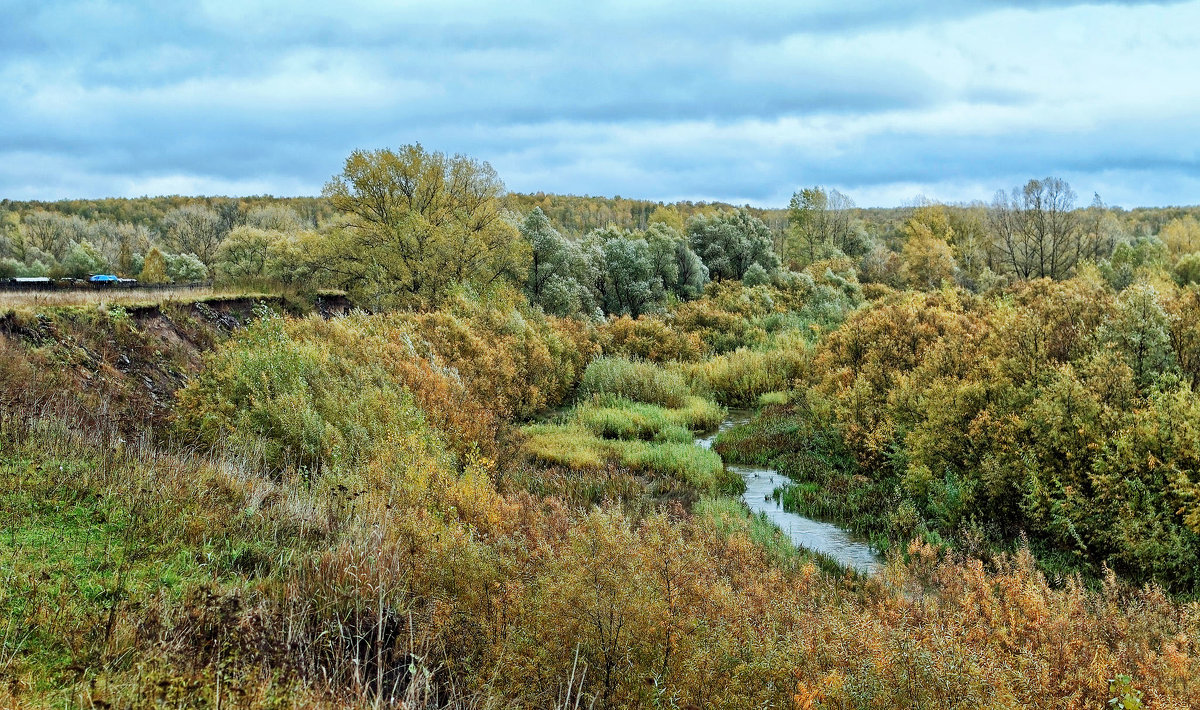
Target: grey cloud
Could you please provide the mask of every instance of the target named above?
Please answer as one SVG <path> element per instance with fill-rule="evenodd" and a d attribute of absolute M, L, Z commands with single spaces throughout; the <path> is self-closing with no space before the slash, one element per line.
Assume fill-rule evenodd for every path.
<path fill-rule="evenodd" d="M 997 176 L 1064 172 L 1125 174 L 1151 164 L 1184 176 L 1197 174 L 1195 138 L 1179 126 L 1195 123 L 1192 115 L 1174 122 L 1148 114 L 1136 128 L 1145 137 L 1123 142 L 1128 126 L 1104 122 L 1077 135 L 1001 126 L 993 135 L 968 125 L 957 131 L 892 126 L 888 117 L 957 103 L 1046 110 L 1044 94 L 973 77 L 963 86 L 908 58 L 926 48 L 902 45 L 883 55 L 855 51 L 862 34 L 939 23 L 1008 7 L 1036 11 L 1079 5 L 1071 2 L 932 2 L 799 3 L 767 0 L 747 5 L 678 6 L 603 2 L 570 8 L 527 2 L 442 11 L 390 5 L 369 11 L 302 3 L 269 12 L 233 3 L 189 5 L 186 12 L 164 3 L 19 3 L 0 26 L 0 77 L 10 89 L 0 94 L 0 196 L 60 196 L 169 175 L 192 175 L 198 184 L 241 185 L 258 181 L 317 190 L 350 149 L 421 141 L 430 147 L 471 153 L 494 161 L 513 189 L 775 201 L 798 185 L 820 183 L 873 189 L 888 185 L 996 182 Z M 837 125 L 876 116 L 871 129 L 796 147 L 774 123 L 797 116 Z M 700 124 L 695 141 L 671 140 L 652 146 L 629 138 L 641 130 L 690 130 Z"/>

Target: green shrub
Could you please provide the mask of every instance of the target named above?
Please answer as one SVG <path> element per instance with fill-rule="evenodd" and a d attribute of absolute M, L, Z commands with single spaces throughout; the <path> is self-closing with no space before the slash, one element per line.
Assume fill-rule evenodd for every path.
<path fill-rule="evenodd" d="M 610 395 L 635 401 L 671 407 L 681 407 L 692 393 L 681 375 L 650 363 L 615 357 L 602 357 L 593 361 L 584 372 L 580 388 L 582 395 Z"/>
<path fill-rule="evenodd" d="M 444 458 L 443 442 L 426 426 L 426 417 L 402 382 L 380 362 L 357 358 L 331 342 L 305 336 L 304 321 L 292 322 L 272 315 L 251 325 L 233 342 L 210 356 L 206 370 L 178 394 L 177 427 L 185 436 L 210 445 L 226 443 L 243 452 L 259 456 L 273 469 L 298 468 L 313 470 L 329 465 L 343 468 L 359 464 L 396 440 L 419 441 L 427 456 Z"/>
<path fill-rule="evenodd" d="M 700 359 L 703 351 L 701 340 L 697 334 L 683 331 L 662 317 L 654 315 L 644 315 L 636 319 L 624 316 L 608 320 L 602 328 L 603 347 L 606 355 L 621 356 L 641 359 L 653 362 L 677 361 L 695 361 Z"/>
<path fill-rule="evenodd" d="M 724 310 L 707 297 L 701 300 L 685 303 L 678 307 L 675 312 L 675 323 L 677 328 L 698 335 L 709 352 L 720 353 L 731 351 L 739 347 L 758 345 L 767 342 L 768 336 L 765 330 L 741 313 Z"/>

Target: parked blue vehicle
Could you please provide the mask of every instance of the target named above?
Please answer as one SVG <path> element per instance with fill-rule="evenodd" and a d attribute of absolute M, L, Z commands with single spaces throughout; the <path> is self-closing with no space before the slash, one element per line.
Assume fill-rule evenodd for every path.
<path fill-rule="evenodd" d="M 116 275 L 108 274 L 98 274 L 90 277 L 88 282 L 95 283 L 117 283 L 119 280 Z"/>

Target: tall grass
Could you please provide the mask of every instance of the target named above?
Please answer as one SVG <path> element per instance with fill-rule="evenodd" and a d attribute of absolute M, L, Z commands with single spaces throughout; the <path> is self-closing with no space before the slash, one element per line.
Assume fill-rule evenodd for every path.
<path fill-rule="evenodd" d="M 725 406 L 746 407 L 753 406 L 764 393 L 791 389 L 803 372 L 808 353 L 803 342 L 796 338 L 785 339 L 769 349 L 755 350 L 743 348 L 696 363 L 683 364 L 679 367 L 694 390 L 709 396 Z"/>
<path fill-rule="evenodd" d="M 739 494 L 744 488 L 744 482 L 739 476 L 726 471 L 720 457 L 710 450 L 698 447 L 690 443 L 669 443 L 650 445 L 640 442 L 616 442 L 619 447 L 618 451 L 621 463 L 635 470 L 661 475 L 665 474 L 683 481 L 700 491 L 714 493 Z"/>
<path fill-rule="evenodd" d="M 676 479 L 702 492 L 739 492 L 740 477 L 725 471 L 721 458 L 711 451 L 695 446 L 688 435 L 687 441 L 662 440 L 651 442 L 637 440 L 605 439 L 581 424 L 544 424 L 527 427 L 523 430 L 525 451 L 538 460 L 578 470 L 593 469 L 612 464 L 622 466 L 636 472 Z"/>
<path fill-rule="evenodd" d="M 637 361 L 619 357 L 600 357 L 590 363 L 583 374 L 580 390 L 584 396 L 597 395 L 607 395 L 667 407 L 682 407 L 692 392 L 682 376 L 652 363 Z"/>
<path fill-rule="evenodd" d="M 636 401 L 612 393 L 594 394 L 561 417 L 561 423 L 534 425 L 524 429 L 524 450 L 536 459 L 580 471 L 616 464 L 636 472 L 672 478 L 701 491 L 738 490 L 741 479 L 725 471 L 719 455 L 693 445 L 693 432 L 715 428 L 723 419 L 725 410 L 713 402 L 694 396 L 679 396 L 678 407 L 672 408 Z M 610 359 L 599 367 L 589 366 L 594 382 L 612 371 L 621 371 L 617 377 L 604 379 L 604 383 L 619 382 L 644 364 Z M 632 388 L 615 386 L 609 388 L 627 392 Z M 664 374 L 660 368 L 651 366 L 653 374 Z M 640 396 L 648 397 L 644 389 Z"/>
<path fill-rule="evenodd" d="M 719 405 L 699 397 L 687 397 L 680 408 L 671 409 L 655 405 L 636 402 L 620 398 L 599 398 L 579 404 L 573 411 L 574 418 L 585 427 L 597 435 L 605 438 L 687 442 L 693 441 L 691 432 L 700 432 L 716 428 L 724 419 L 724 411 Z"/>

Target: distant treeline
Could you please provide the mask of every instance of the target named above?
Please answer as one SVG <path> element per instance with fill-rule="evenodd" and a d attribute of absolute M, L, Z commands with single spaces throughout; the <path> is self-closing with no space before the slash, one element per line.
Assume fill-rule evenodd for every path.
<path fill-rule="evenodd" d="M 242 224 L 246 216 L 257 209 L 275 206 L 285 207 L 297 214 L 305 225 L 318 227 L 331 221 L 337 213 L 329 199 L 324 197 L 276 197 L 268 195 L 241 197 L 171 195 L 154 197 L 86 199 L 50 201 L 0 199 L 0 214 L 15 213 L 20 216 L 40 211 L 80 217 L 91 222 L 107 221 L 137 225 L 162 233 L 166 215 L 174 209 L 190 205 L 202 205 L 218 211 L 230 225 Z M 690 201 L 666 202 L 630 198 L 544 193 L 512 193 L 505 195 L 507 207 L 524 214 L 539 206 L 559 231 L 578 235 L 613 224 L 623 229 L 645 229 L 656 209 L 665 208 L 678 212 L 685 220 L 693 215 L 742 207 L 762 220 L 774 231 L 785 232 L 788 225 L 788 208 L 762 208 L 722 202 Z M 1122 219 L 1132 233 L 1157 234 L 1170 221 L 1189 216 L 1200 218 L 1199 206 L 1140 207 L 1127 210 L 1119 207 L 1105 208 Z M 850 212 L 876 235 L 898 235 L 904 222 L 916 208 L 928 203 L 917 197 L 913 205 L 893 208 L 850 207 Z M 945 205 L 951 211 L 986 210 L 989 203 L 981 202 Z"/>
<path fill-rule="evenodd" d="M 689 272 L 689 250 L 712 272 L 711 261 L 731 258 L 718 253 L 738 241 L 745 263 L 720 266 L 711 278 L 741 277 L 752 261 L 759 260 L 767 278 L 777 280 L 819 261 L 838 260 L 854 269 L 861 281 L 897 288 L 934 288 L 949 282 L 980 292 L 1033 277 L 1067 278 L 1082 263 L 1095 263 L 1118 289 L 1132 282 L 1138 269 L 1162 268 L 1183 284 L 1200 279 L 1200 207 L 1122 209 L 1106 206 L 1097 194 L 1087 207 L 1078 205 L 1069 184 L 1055 178 L 1041 179 L 996 195 L 990 203 L 944 205 L 917 200 L 910 207 L 863 209 L 836 190 L 817 187 L 798 189 L 787 209 L 765 209 L 714 202 L 659 202 L 618 197 L 507 193 L 489 165 L 465 159 L 473 188 L 483 186 L 485 198 L 473 205 L 471 195 L 453 195 L 451 182 L 429 205 L 406 204 L 398 183 L 384 186 L 393 192 L 384 225 L 354 211 L 371 186 L 353 184 L 363 175 L 344 175 L 351 192 L 313 197 L 155 197 L 57 201 L 0 201 L 0 278 L 39 276 L 81 278 L 104 272 L 154 283 L 252 279 L 368 290 L 377 304 L 394 285 L 408 301 L 436 302 L 432 281 L 486 285 L 500 278 L 525 287 L 531 299 L 552 311 L 637 313 L 669 296 L 695 292 L 710 275 Z M 494 224 L 444 223 L 423 236 L 412 229 L 436 209 L 480 208 Z M 400 156 L 412 164 L 393 166 L 400 174 L 424 161 L 448 160 L 442 155 Z M 641 293 L 612 293 L 627 276 L 640 283 Z M 749 245 L 769 241 L 771 256 L 747 257 Z M 411 231 L 389 243 L 387 234 L 400 228 Z M 398 259 L 372 273 L 363 261 L 378 265 Z M 691 284 L 674 283 L 680 268 Z"/>
<path fill-rule="evenodd" d="M 665 209 L 677 213 L 685 220 L 693 216 L 741 207 L 760 219 L 775 231 L 782 232 L 787 227 L 787 210 L 758 208 L 721 202 L 690 201 L 666 202 L 617 197 L 600 197 L 536 193 L 511 193 L 505 198 L 510 208 L 525 214 L 539 207 L 558 230 L 564 233 L 579 235 L 611 225 L 627 230 L 646 229 L 656 211 Z"/>
<path fill-rule="evenodd" d="M 41 211 L 80 217 L 90 222 L 108 221 L 142 226 L 155 231 L 164 232 L 164 220 L 170 211 L 186 206 L 201 205 L 216 210 L 228 224 L 235 225 L 256 209 L 275 206 L 284 206 L 296 213 L 307 224 L 315 226 L 328 220 L 335 213 L 328 201 L 321 197 L 285 197 L 261 196 L 236 197 L 171 195 L 153 197 L 86 199 L 51 201 L 19 201 L 0 199 L 0 212 L 14 212 L 23 215 Z"/>

